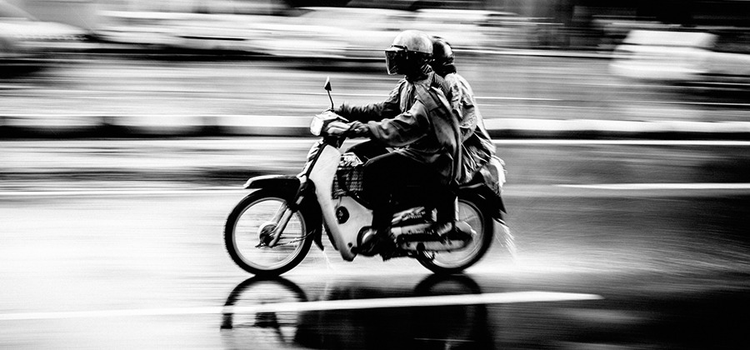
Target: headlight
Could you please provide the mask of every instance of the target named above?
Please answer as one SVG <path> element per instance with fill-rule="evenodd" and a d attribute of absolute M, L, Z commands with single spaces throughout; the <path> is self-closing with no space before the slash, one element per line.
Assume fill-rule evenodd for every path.
<path fill-rule="evenodd" d="M 323 115 L 318 115 L 314 116 L 310 126 L 310 130 L 312 134 L 316 136 L 320 136 L 322 132 L 322 129 L 324 125 L 324 120 Z"/>
<path fill-rule="evenodd" d="M 345 122 L 349 122 L 345 119 L 332 111 L 326 111 L 322 113 L 314 116 L 310 126 L 310 130 L 313 135 L 317 136 L 321 136 L 323 133 L 323 129 L 327 127 L 328 122 L 335 120 L 340 120 Z"/>

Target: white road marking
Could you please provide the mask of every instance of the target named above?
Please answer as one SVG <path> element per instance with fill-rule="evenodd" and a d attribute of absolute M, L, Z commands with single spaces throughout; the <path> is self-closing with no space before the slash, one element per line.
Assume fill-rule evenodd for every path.
<path fill-rule="evenodd" d="M 750 183 L 623 183 L 621 184 L 571 184 L 555 185 L 559 187 L 587 189 L 618 190 L 745 190 L 750 189 Z"/>
<path fill-rule="evenodd" d="M 249 193 L 250 190 L 244 189 L 240 187 L 207 187 L 203 188 L 179 189 L 115 189 L 93 190 L 49 190 L 27 191 L 0 191 L 0 197 L 47 197 L 51 196 L 58 197 L 85 196 L 136 196 L 153 195 L 157 196 L 166 195 L 180 195 L 214 193 Z"/>
<path fill-rule="evenodd" d="M 103 189 L 81 190 L 53 190 L 19 191 L 10 190 L 0 191 L 0 198 L 5 197 L 66 197 L 89 196 L 171 196 L 194 195 L 233 193 L 237 194 L 250 193 L 251 190 L 234 186 L 232 187 L 209 187 L 182 189 L 178 188 L 172 189 Z M 546 186 L 577 189 L 586 189 L 620 191 L 659 190 L 682 190 L 689 191 L 712 190 L 750 190 L 750 183 L 614 183 L 610 184 L 555 184 Z"/>
<path fill-rule="evenodd" d="M 519 303 L 570 301 L 601 300 L 603 297 L 593 294 L 530 291 L 518 292 L 415 297 L 338 300 L 262 304 L 247 306 L 206 307 L 168 308 L 117 310 L 73 311 L 65 312 L 40 312 L 0 314 L 0 321 L 88 318 L 148 316 L 168 316 L 214 314 L 273 312 L 295 312 L 333 310 L 352 310 L 386 308 L 419 307 L 455 305 L 473 305 Z"/>
<path fill-rule="evenodd" d="M 494 145 L 616 145 L 649 146 L 719 146 L 742 147 L 746 147 L 750 146 L 750 141 L 710 140 L 584 140 L 578 140 L 572 139 L 568 140 L 552 139 L 547 140 L 543 139 L 518 139 L 514 140 L 493 140 Z"/>

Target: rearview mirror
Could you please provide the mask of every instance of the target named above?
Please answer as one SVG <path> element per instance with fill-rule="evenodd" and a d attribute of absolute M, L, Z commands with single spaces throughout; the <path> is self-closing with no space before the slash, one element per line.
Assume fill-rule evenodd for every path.
<path fill-rule="evenodd" d="M 331 96 L 331 90 L 332 90 L 330 81 L 330 77 L 327 77 L 326 82 L 324 86 L 324 89 L 327 91 L 329 99 L 331 103 L 331 110 L 335 109 L 334 108 L 334 104 L 333 100 Z"/>

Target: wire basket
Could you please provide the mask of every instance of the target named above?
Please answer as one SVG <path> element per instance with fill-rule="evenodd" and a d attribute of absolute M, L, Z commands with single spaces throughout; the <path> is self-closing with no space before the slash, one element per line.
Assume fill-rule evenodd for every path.
<path fill-rule="evenodd" d="M 333 181 L 333 188 L 332 192 L 333 198 L 338 198 L 342 196 L 353 195 L 361 193 L 363 189 L 362 181 L 363 167 L 362 163 L 357 156 L 351 153 L 346 153 L 342 155 L 340 163 Z"/>

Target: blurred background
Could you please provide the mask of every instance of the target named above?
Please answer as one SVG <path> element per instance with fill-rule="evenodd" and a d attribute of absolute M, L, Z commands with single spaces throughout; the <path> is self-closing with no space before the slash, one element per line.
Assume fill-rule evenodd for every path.
<path fill-rule="evenodd" d="M 497 0 L 491 1 L 368 1 L 172 0 L 155 2 L 134 0 L 1 0 L 0 5 L 0 86 L 2 122 L 0 126 L 8 136 L 34 124 L 67 125 L 66 131 L 104 125 L 132 125 L 136 115 L 154 114 L 185 115 L 265 114 L 302 116 L 321 109 L 322 100 L 309 97 L 320 92 L 319 81 L 328 75 L 337 74 L 340 100 L 377 101 L 394 81 L 383 73 L 383 51 L 400 30 L 417 29 L 445 38 L 455 47 L 460 72 L 470 80 L 488 118 L 568 118 L 633 120 L 674 119 L 697 121 L 735 120 L 746 115 L 750 49 L 750 1 L 672 1 Z M 178 124 L 210 123 L 183 118 Z M 26 120 L 32 114 L 48 120 Z M 368 84 L 352 83 L 366 78 Z"/>
<path fill-rule="evenodd" d="M 540 349 L 749 349 L 741 318 L 746 316 L 750 286 L 750 176 L 750 0 L 509 0 L 449 1 L 287 0 L 0 0 L 0 280 L 0 349 L 79 348 L 276 349 L 281 348 L 382 349 L 377 340 L 393 339 L 404 348 Z M 425 295 L 420 282 L 430 275 L 412 260 L 359 259 L 344 263 L 333 249 L 317 250 L 264 297 L 253 290 L 260 284 L 233 264 L 223 246 L 222 230 L 227 213 L 247 192 L 240 188 L 248 177 L 263 174 L 297 174 L 313 141 L 307 129 L 311 116 L 331 106 L 323 84 L 330 77 L 334 102 L 369 103 L 383 101 L 400 77 L 386 75 L 383 53 L 398 32 L 414 28 L 446 38 L 455 48 L 458 71 L 471 83 L 484 119 L 509 170 L 504 195 L 518 254 L 511 256 L 497 240 L 488 255 L 458 281 L 429 280 L 457 293 L 536 291 L 596 293 L 605 299 L 594 304 L 557 303 L 436 307 L 425 314 L 411 309 L 314 313 L 285 318 L 271 313 L 240 315 L 205 308 L 273 302 L 290 291 L 294 301 Z M 440 316 L 447 311 L 466 316 L 446 333 Z M 416 335 L 404 330 L 421 321 L 431 331 Z M 296 331 L 299 341 L 284 333 Z"/>

